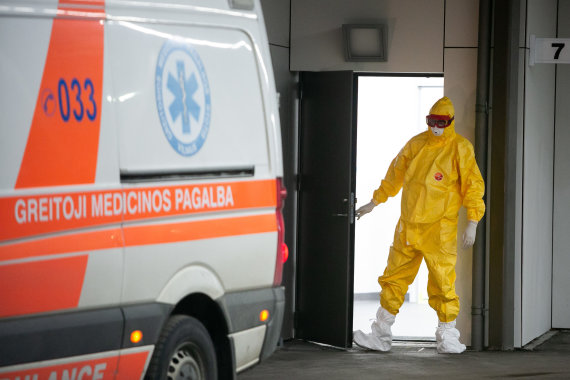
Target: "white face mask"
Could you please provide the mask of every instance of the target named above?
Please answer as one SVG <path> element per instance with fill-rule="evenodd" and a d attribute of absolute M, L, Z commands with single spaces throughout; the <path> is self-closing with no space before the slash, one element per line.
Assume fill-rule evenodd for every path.
<path fill-rule="evenodd" d="M 429 127 L 432 132 L 434 136 L 438 137 L 442 135 L 444 131 L 444 128 L 430 127 Z"/>

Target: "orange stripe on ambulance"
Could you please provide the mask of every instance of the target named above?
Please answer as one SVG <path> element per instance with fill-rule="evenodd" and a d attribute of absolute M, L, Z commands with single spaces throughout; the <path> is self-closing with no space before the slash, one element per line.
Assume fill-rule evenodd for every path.
<path fill-rule="evenodd" d="M 0 380 L 105 380 L 105 371 L 107 368 L 107 363 L 100 363 L 95 365 L 84 365 L 80 367 L 76 367 L 69 369 L 56 370 L 50 371 L 48 375 L 45 371 L 39 372 L 33 372 L 24 376 L 18 375 L 7 377 L 0 377 Z M 110 374 L 107 378 L 113 378 Z"/>
<path fill-rule="evenodd" d="M 137 190 L 127 190 L 86 195 L 87 194 L 61 195 L 21 198 L 16 200 L 14 208 L 15 219 L 18 224 L 47 222 L 63 220 L 77 220 L 87 218 L 87 210 L 91 210 L 89 216 L 93 218 L 117 216 L 121 215 L 138 216 L 145 214 L 170 212 L 174 205 L 174 211 L 201 210 L 234 207 L 232 185 L 220 186 L 160 188 Z"/>
<path fill-rule="evenodd" d="M 170 212 L 172 206 L 170 190 L 166 189 L 162 190 L 156 189 L 155 190 L 120 192 L 95 194 L 91 195 L 91 205 L 92 212 L 91 216 L 95 218 L 105 216 L 115 216 L 127 213 L 133 215 L 148 213 Z"/>
<path fill-rule="evenodd" d="M 176 210 L 180 209 L 185 210 L 208 208 L 227 207 L 234 206 L 233 196 L 231 186 L 223 187 L 225 186 L 217 186 L 215 191 L 212 185 L 203 189 L 194 187 L 191 192 L 188 188 L 182 189 L 178 188 L 175 190 Z"/>
<path fill-rule="evenodd" d="M 71 195 L 61 196 L 57 195 L 49 197 L 32 197 L 25 199 L 17 199 L 14 209 L 15 220 L 19 224 L 48 222 L 61 219 L 68 220 L 86 218 L 87 200 L 87 195 Z"/>
<path fill-rule="evenodd" d="M 138 187 L 111 190 L 33 195 L 25 195 L 17 197 L 0 197 L 0 212 L 3 216 L 3 227 L 0 231 L 0 242 L 31 235 L 60 231 L 70 231 L 74 229 L 119 223 L 124 220 L 135 220 L 164 217 L 189 213 L 193 214 L 223 210 L 271 207 L 276 207 L 276 198 L 274 192 L 275 180 L 243 181 L 166 186 Z"/>
<path fill-rule="evenodd" d="M 234 207 L 232 188 L 228 186 L 189 187 L 168 189 L 153 189 L 137 190 L 91 195 L 92 217 L 111 216 L 121 215 L 138 216 L 151 213 L 167 213 L 171 211 L 185 211 Z"/>
<path fill-rule="evenodd" d="M 103 380 L 112 379 L 116 376 L 114 372 L 117 365 L 117 357 L 109 357 L 100 359 L 88 360 L 72 361 L 64 364 L 54 365 L 28 370 L 0 374 L 0 380 Z"/>

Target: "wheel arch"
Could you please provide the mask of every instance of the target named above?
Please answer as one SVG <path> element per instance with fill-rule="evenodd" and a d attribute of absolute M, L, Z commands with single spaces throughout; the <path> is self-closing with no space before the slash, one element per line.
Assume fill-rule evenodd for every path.
<path fill-rule="evenodd" d="M 199 265 L 194 265 L 182 269 L 172 277 L 160 293 L 157 301 L 174 305 L 171 315 L 187 315 L 198 319 L 206 328 L 214 343 L 218 360 L 218 374 L 221 379 L 235 378 L 235 357 L 230 339 L 228 335 L 231 328 L 229 315 L 216 300 L 223 296 L 225 292 L 223 285 L 216 275 L 209 268 Z"/>
<path fill-rule="evenodd" d="M 220 280 L 211 269 L 201 265 L 193 265 L 184 268 L 177 272 L 168 282 L 163 288 L 158 297 L 157 302 L 176 305 L 189 295 L 196 293 L 201 293 L 207 295 L 210 299 L 215 300 L 224 295 L 225 290 Z"/>
<path fill-rule="evenodd" d="M 229 329 L 227 316 L 219 305 L 207 295 L 202 293 L 193 293 L 182 299 L 175 307 L 172 312 L 172 315 L 186 315 L 191 316 L 199 320 L 206 328 L 214 344 L 216 353 L 217 360 L 218 374 L 220 379 L 231 379 L 235 378 L 235 355 L 233 351 L 233 346 L 228 336 Z"/>

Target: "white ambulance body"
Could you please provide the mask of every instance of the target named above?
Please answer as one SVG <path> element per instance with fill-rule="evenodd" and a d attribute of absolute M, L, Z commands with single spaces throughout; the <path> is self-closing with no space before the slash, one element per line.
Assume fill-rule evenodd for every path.
<path fill-rule="evenodd" d="M 273 353 L 279 338 L 284 305 L 281 275 L 287 247 L 283 244 L 281 140 L 275 88 L 265 28 L 259 0 L 177 0 L 153 1 L 85 0 L 0 0 L 0 379 L 40 380 L 71 379 L 161 379 L 172 378 L 229 378 Z"/>

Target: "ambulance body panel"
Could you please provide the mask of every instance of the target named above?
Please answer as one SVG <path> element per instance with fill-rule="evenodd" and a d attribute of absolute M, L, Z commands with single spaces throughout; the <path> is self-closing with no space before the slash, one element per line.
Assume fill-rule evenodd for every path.
<path fill-rule="evenodd" d="M 186 1 L 116 1 L 108 0 L 30 1 L 0 1 L 0 74 L 3 86 L 0 95 L 0 295 L 0 379 L 56 379 L 77 376 L 87 379 L 139 379 L 158 365 L 157 341 L 168 339 L 165 328 L 175 316 L 190 316 L 203 325 L 216 349 L 218 376 L 223 377 L 251 366 L 272 353 L 279 337 L 284 305 L 283 289 L 280 285 L 284 248 L 281 208 L 284 196 L 281 146 L 275 88 L 264 24 L 259 1 Z M 260 311 L 268 311 L 270 317 L 260 320 Z M 134 332 L 142 334 L 137 342 Z"/>
<path fill-rule="evenodd" d="M 121 303 L 121 298 L 123 275 L 123 249 L 119 248 L 117 249 L 108 249 L 88 252 L 88 263 L 83 281 L 82 290 L 77 307 L 77 309 L 99 307 L 103 305 L 117 305 Z M 105 286 L 100 286 L 103 278 Z"/>
<path fill-rule="evenodd" d="M 0 91 L 0 109 L 2 113 L 3 125 L 19 126 L 16 128 L 0 128 L 0 162 L 4 162 L 21 163 L 31 125 L 48 48 L 52 21 L 48 19 L 24 19 L 3 17 L 0 26 L 0 41 L 3 59 L 0 59 L 0 69 L 2 74 L 2 91 Z M 0 179 L 0 190 L 3 195 L 13 190 L 19 171 L 19 164 L 7 165 L 3 164 Z M 14 36 L 21 36 L 21 40 L 15 39 Z M 30 34 L 30 28 L 33 28 L 34 32 Z M 19 112 L 12 112 L 16 107 Z"/>

